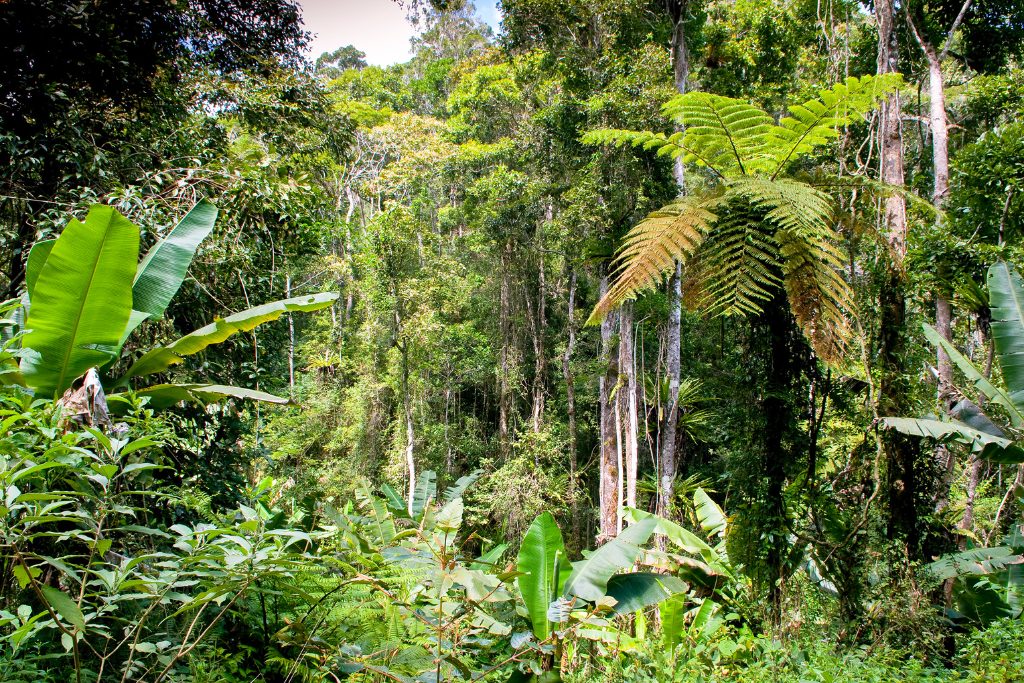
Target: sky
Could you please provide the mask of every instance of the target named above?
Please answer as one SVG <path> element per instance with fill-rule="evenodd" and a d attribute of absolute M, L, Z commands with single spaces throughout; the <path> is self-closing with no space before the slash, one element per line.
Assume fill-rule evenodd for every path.
<path fill-rule="evenodd" d="M 405 18 L 405 11 L 392 0 L 297 0 L 303 11 L 303 19 L 306 29 L 314 34 L 308 56 L 314 60 L 322 53 L 349 44 L 366 53 L 366 62 L 376 65 L 388 65 L 406 61 L 411 57 L 410 40 L 415 31 Z M 495 0 L 476 0 L 479 16 L 496 29 L 500 20 L 500 11 Z"/>

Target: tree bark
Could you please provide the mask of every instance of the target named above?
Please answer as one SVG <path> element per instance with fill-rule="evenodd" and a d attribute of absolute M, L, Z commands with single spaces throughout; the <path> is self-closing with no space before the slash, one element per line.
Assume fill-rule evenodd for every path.
<path fill-rule="evenodd" d="M 619 488 L 617 438 L 615 402 L 612 398 L 612 392 L 618 381 L 618 367 L 617 358 L 614 352 L 614 334 L 618 321 L 618 314 L 613 312 L 608 314 L 602 322 L 600 330 L 601 335 L 600 362 L 604 369 L 599 381 L 600 439 L 599 492 L 599 532 L 596 543 L 601 544 L 616 537 L 618 529 L 618 494 Z M 603 297 L 608 288 L 608 279 L 607 266 L 602 266 L 599 294 Z"/>
<path fill-rule="evenodd" d="M 577 486 L 578 467 L 577 452 L 577 433 L 574 376 L 572 372 L 571 363 L 576 341 L 575 318 L 575 301 L 577 282 L 577 276 L 571 265 L 566 265 L 569 270 L 568 277 L 568 297 L 567 318 L 568 338 L 565 350 L 562 357 L 562 370 L 566 391 L 569 449 L 569 475 L 568 490 L 570 503 L 572 511 L 572 526 L 574 538 L 579 539 L 579 512 Z"/>
<path fill-rule="evenodd" d="M 889 244 L 890 256 L 881 276 L 880 301 L 878 407 L 879 416 L 904 416 L 909 410 L 904 368 L 904 354 L 906 343 L 906 302 L 903 266 L 907 245 L 907 223 L 905 198 L 897 192 L 884 199 L 883 229 Z M 917 487 L 915 462 L 918 454 L 917 443 L 893 430 L 886 430 L 881 436 L 885 460 L 885 483 L 888 512 L 888 536 L 905 540 L 914 556 L 918 553 L 918 518 L 915 500 Z M 890 96 L 880 110 L 879 139 L 880 180 L 889 185 L 902 188 L 905 182 L 900 98 L 898 92 Z M 898 72 L 898 49 L 894 0 L 878 0 L 875 4 L 878 39 L 877 72 L 882 74 Z"/>
<path fill-rule="evenodd" d="M 669 317 L 665 328 L 666 350 L 666 374 L 668 382 L 668 397 L 660 430 L 659 438 L 657 514 L 664 517 L 669 516 L 677 467 L 677 454 L 678 396 L 681 379 L 681 374 L 682 266 L 678 261 L 669 283 Z M 689 72 L 689 60 L 685 29 L 685 23 L 688 1 L 669 0 L 667 6 L 673 25 L 672 42 L 671 46 L 673 65 L 674 84 L 677 92 L 682 95 L 687 91 Z M 673 170 L 678 190 L 681 195 L 685 193 L 685 175 L 682 158 L 677 158 Z M 659 536 L 658 543 L 664 549 L 666 540 L 663 536 Z"/>
<path fill-rule="evenodd" d="M 637 386 L 634 349 L 635 343 L 633 325 L 633 302 L 626 302 L 620 309 L 620 327 L 618 357 L 619 376 L 617 398 L 622 417 L 621 424 L 621 442 L 624 465 L 625 487 L 625 504 L 631 507 L 636 507 L 638 456 L 638 419 Z"/>
<path fill-rule="evenodd" d="M 502 249 L 501 266 L 501 277 L 499 299 L 499 329 L 500 335 L 498 390 L 498 426 L 499 450 L 503 459 L 507 454 L 509 435 L 509 424 L 511 408 L 510 366 L 511 360 L 511 295 L 509 247 L 506 243 Z"/>
<path fill-rule="evenodd" d="M 545 378 L 547 370 L 544 342 L 546 327 L 546 285 L 543 243 L 543 227 L 539 227 L 537 233 L 538 283 L 535 321 L 533 338 L 534 356 L 534 375 L 532 389 L 532 426 L 535 433 L 539 432 L 542 426 L 545 408 L 545 399 L 546 385 Z M 549 222 L 553 220 L 553 206 L 549 203 L 546 209 L 545 221 Z"/>

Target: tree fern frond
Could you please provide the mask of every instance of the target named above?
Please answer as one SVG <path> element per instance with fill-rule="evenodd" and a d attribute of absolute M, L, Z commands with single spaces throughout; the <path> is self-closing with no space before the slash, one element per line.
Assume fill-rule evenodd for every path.
<path fill-rule="evenodd" d="M 764 215 L 751 204 L 734 197 L 716 223 L 714 233 L 703 245 L 700 288 L 704 296 L 703 307 L 708 313 L 729 316 L 761 313 L 761 303 L 769 299 L 781 284 L 779 250 L 770 233 L 766 231 Z"/>
<path fill-rule="evenodd" d="M 698 92 L 692 92 L 672 98 L 663 108 L 664 113 L 683 126 L 685 133 L 679 146 L 684 150 L 684 161 L 704 165 L 727 177 L 765 171 L 773 167 L 774 158 L 768 151 L 766 144 L 770 139 L 768 134 L 776 126 L 771 116 L 752 104 L 738 99 Z"/>
<path fill-rule="evenodd" d="M 599 129 L 586 132 L 581 138 L 582 143 L 588 145 L 611 145 L 615 147 L 621 147 L 625 145 L 642 148 L 649 151 L 654 150 L 660 155 L 679 156 L 682 152 L 682 148 L 678 146 L 682 139 L 682 134 L 676 133 L 668 136 L 663 133 L 655 133 L 647 131 L 636 131 L 617 129 Z"/>
<path fill-rule="evenodd" d="M 625 301 L 634 298 L 642 292 L 656 287 L 667 271 L 674 267 L 674 262 L 685 260 L 699 247 L 717 217 L 713 212 L 719 197 L 683 197 L 651 214 L 629 232 L 616 259 L 616 281 L 595 307 L 586 324 L 595 324 L 604 318 L 607 313 Z"/>
<path fill-rule="evenodd" d="M 850 77 L 828 89 L 820 91 L 820 97 L 801 104 L 791 106 L 789 110 L 790 116 L 781 119 L 778 126 L 774 126 L 767 144 L 777 158 L 777 166 L 771 173 L 775 177 L 784 170 L 792 160 L 838 138 L 840 128 L 852 122 L 855 116 L 863 115 L 875 109 L 881 102 L 902 85 L 902 75 L 894 73 L 875 76 Z"/>
<path fill-rule="evenodd" d="M 854 310 L 852 290 L 836 269 L 828 265 L 838 257 L 838 250 L 828 242 L 807 239 L 791 231 L 783 229 L 777 232 L 775 238 L 779 244 L 783 263 L 783 279 L 791 310 L 813 349 L 825 362 L 834 363 L 842 358 L 851 335 L 848 314 Z"/>

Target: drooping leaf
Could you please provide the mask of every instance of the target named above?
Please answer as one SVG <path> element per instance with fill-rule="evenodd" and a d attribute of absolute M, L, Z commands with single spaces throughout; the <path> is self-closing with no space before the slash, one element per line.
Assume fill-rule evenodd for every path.
<path fill-rule="evenodd" d="M 943 349 L 954 363 L 974 385 L 979 392 L 989 400 L 1003 406 L 1014 426 L 1024 426 L 1024 414 L 1008 393 L 988 379 L 972 362 L 962 355 L 954 345 L 944 338 L 930 325 L 925 322 L 922 326 L 926 338 L 934 345 Z"/>
<path fill-rule="evenodd" d="M 45 600 L 54 611 L 62 617 L 70 624 L 80 631 L 85 631 L 86 627 L 84 616 L 78 606 L 69 596 L 59 589 L 47 585 L 43 585 L 40 590 Z"/>
<path fill-rule="evenodd" d="M 989 574 L 1002 569 L 1010 565 L 1023 563 L 1024 559 L 1011 548 L 1006 546 L 997 546 L 990 548 L 976 548 L 968 550 L 944 555 L 927 566 L 930 573 L 940 580 L 944 580 L 969 575 L 978 576 Z"/>
<path fill-rule="evenodd" d="M 890 417 L 882 419 L 883 426 L 894 429 L 905 434 L 939 440 L 951 439 L 969 446 L 983 457 L 1005 463 L 1015 463 L 1024 462 L 1024 450 L 1017 446 L 1009 439 L 997 436 L 975 429 L 964 423 L 955 420 L 947 421 L 933 419 L 901 418 Z"/>
<path fill-rule="evenodd" d="M 616 574 L 608 581 L 607 595 L 617 600 L 613 610 L 616 614 L 628 614 L 659 603 L 679 593 L 685 592 L 688 588 L 686 582 L 672 575 L 643 572 L 635 572 L 623 574 Z"/>
<path fill-rule="evenodd" d="M 92 206 L 84 223 L 73 219 L 54 244 L 40 271 L 33 290 L 34 295 L 26 326 L 30 329 L 22 343 L 36 353 L 23 356 L 21 369 L 26 381 L 41 395 L 56 395 L 68 388 L 75 379 L 91 367 L 103 366 L 115 356 L 132 308 L 131 285 L 138 256 L 139 234 L 138 228 L 109 206 Z"/>
<path fill-rule="evenodd" d="M 161 317 L 181 285 L 200 244 L 213 229 L 218 209 L 205 199 L 197 203 L 167 235 L 153 246 L 138 266 L 132 289 L 133 303 L 133 312 L 139 314 L 134 316 L 123 337 L 127 337 L 143 319 Z"/>
<path fill-rule="evenodd" d="M 436 502 L 436 497 L 437 487 L 436 482 L 437 476 L 435 472 L 431 470 L 424 470 L 418 475 L 411 506 L 411 513 L 414 519 L 419 519 L 423 514 L 430 502 Z"/>
<path fill-rule="evenodd" d="M 563 591 L 567 595 L 573 595 L 591 602 L 596 602 L 606 595 L 608 583 L 613 575 L 632 566 L 642 553 L 640 546 L 646 542 L 658 526 L 658 520 L 653 518 L 640 519 L 640 520 L 624 529 L 619 535 L 596 550 L 588 557 L 574 564 L 572 572 L 566 581 Z"/>
<path fill-rule="evenodd" d="M 214 344 L 220 343 L 236 333 L 251 330 L 261 324 L 278 319 L 287 312 L 310 312 L 329 307 L 338 297 L 338 293 L 327 292 L 319 294 L 295 297 L 264 304 L 220 319 L 185 336 L 165 347 L 156 347 L 145 354 L 134 363 L 118 384 L 123 385 L 131 378 L 167 371 L 174 364 L 182 362 L 183 357 L 197 353 Z"/>
<path fill-rule="evenodd" d="M 560 576 L 568 566 L 565 556 L 565 548 L 560 529 L 550 513 L 544 512 L 534 520 L 523 539 L 518 555 L 517 568 L 521 575 L 517 577 L 517 584 L 531 621 L 535 637 L 541 642 L 550 636 L 550 626 L 547 616 L 548 607 L 558 594 L 561 582 Z"/>
<path fill-rule="evenodd" d="M 283 405 L 290 403 L 290 399 L 252 389 L 227 385 L 203 384 L 159 384 L 139 390 L 138 395 L 150 398 L 150 405 L 155 408 L 166 408 L 181 402 L 191 402 L 199 404 L 209 404 L 228 398 L 236 398 Z"/>
<path fill-rule="evenodd" d="M 445 489 L 442 498 L 445 503 L 449 503 L 456 498 L 462 497 L 466 490 L 479 479 L 484 471 L 478 469 L 465 476 L 458 479 L 455 484 Z"/>
<path fill-rule="evenodd" d="M 722 508 L 699 486 L 694 493 L 693 498 L 697 519 L 705 533 L 710 536 L 724 534 L 727 524 L 727 518 Z"/>

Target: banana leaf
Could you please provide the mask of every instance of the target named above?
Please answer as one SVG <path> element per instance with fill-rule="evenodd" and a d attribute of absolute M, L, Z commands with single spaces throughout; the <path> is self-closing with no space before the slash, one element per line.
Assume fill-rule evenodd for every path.
<path fill-rule="evenodd" d="M 551 628 L 547 615 L 549 604 L 559 595 L 564 575 L 570 570 L 565 557 L 565 547 L 560 529 L 550 513 L 544 512 L 534 520 L 523 539 L 518 553 L 517 568 L 520 574 L 517 578 L 517 584 L 531 621 L 534 636 L 541 642 L 550 636 Z"/>
<path fill-rule="evenodd" d="M 123 386 L 132 378 L 167 371 L 172 365 L 182 362 L 184 357 L 204 350 L 211 345 L 219 343 L 237 333 L 251 330 L 261 324 L 278 319 L 287 312 L 310 312 L 329 307 L 338 297 L 338 293 L 326 292 L 313 295 L 300 296 L 268 303 L 217 320 L 179 339 L 165 347 L 155 347 L 138 359 L 118 382 L 117 386 Z"/>
<path fill-rule="evenodd" d="M 213 204 L 205 200 L 200 200 L 167 235 L 153 246 L 138 266 L 132 288 L 133 304 L 133 315 L 123 334 L 123 340 L 144 320 L 161 316 L 180 287 L 199 245 L 213 229 L 218 210 Z"/>
<path fill-rule="evenodd" d="M 132 308 L 131 287 L 138 257 L 139 233 L 135 226 L 111 207 L 95 205 L 91 208 L 84 223 L 73 219 L 52 246 L 35 282 L 23 345 L 35 352 L 22 358 L 21 369 L 26 382 L 42 396 L 58 396 L 89 368 L 103 365 L 115 357 Z"/>
<path fill-rule="evenodd" d="M 572 572 L 566 581 L 563 591 L 565 595 L 573 595 L 591 602 L 596 602 L 606 595 L 609 581 L 613 575 L 632 566 L 642 552 L 641 546 L 648 540 L 658 526 L 658 518 L 647 518 L 640 520 L 624 529 L 619 535 L 596 550 L 588 557 L 574 564 Z"/>
<path fill-rule="evenodd" d="M 990 267 L 987 278 L 992 316 L 991 328 L 1000 365 L 1006 386 L 1018 410 L 1024 412 L 1024 283 L 1016 269 L 1004 262 L 999 262 Z"/>
<path fill-rule="evenodd" d="M 613 575 L 608 583 L 607 595 L 616 599 L 616 604 L 612 610 L 617 614 L 628 614 L 659 603 L 677 594 L 685 592 L 688 588 L 687 582 L 672 575 L 642 572 Z"/>

